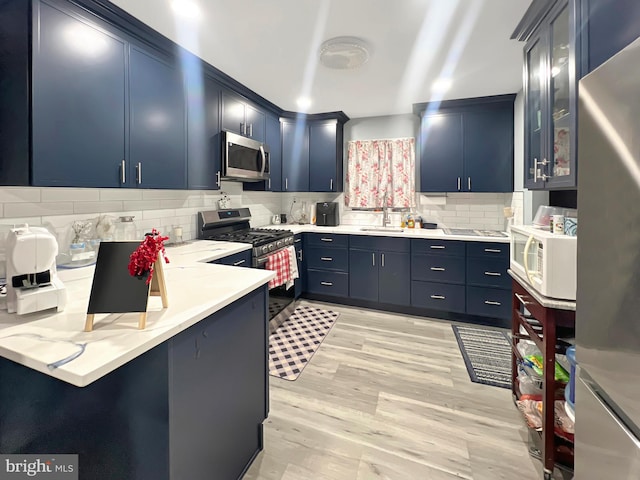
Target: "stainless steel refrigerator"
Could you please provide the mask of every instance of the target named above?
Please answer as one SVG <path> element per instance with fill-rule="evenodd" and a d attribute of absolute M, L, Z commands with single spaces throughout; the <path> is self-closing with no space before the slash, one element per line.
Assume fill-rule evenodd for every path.
<path fill-rule="evenodd" d="M 579 84 L 578 151 L 578 266 L 576 336 L 576 357 L 580 367 L 580 376 L 576 383 L 575 479 L 579 480 L 640 479 L 640 38 L 632 44 L 581 80 Z"/>

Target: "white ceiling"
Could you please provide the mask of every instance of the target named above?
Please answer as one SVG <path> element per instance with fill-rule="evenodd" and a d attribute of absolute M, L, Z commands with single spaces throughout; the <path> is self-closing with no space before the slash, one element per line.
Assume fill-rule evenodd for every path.
<path fill-rule="evenodd" d="M 285 110 L 300 111 L 295 101 L 302 95 L 312 98 L 310 113 L 342 110 L 351 118 L 409 113 L 413 103 L 444 99 L 462 98 L 518 92 L 522 83 L 522 43 L 508 39 L 532 0 L 176 0 L 196 3 L 200 9 L 196 19 L 180 18 L 171 8 L 171 0 L 110 0 L 115 4 Z M 371 45 L 373 51 L 369 62 L 357 70 L 332 70 L 319 63 L 317 52 L 321 43 L 333 36 L 359 36 Z M 452 78 L 452 86 L 444 95 L 432 93 L 432 83 L 439 77 Z"/>

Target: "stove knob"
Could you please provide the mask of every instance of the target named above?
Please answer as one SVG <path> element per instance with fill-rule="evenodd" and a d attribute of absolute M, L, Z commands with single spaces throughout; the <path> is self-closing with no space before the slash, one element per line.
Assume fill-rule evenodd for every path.
<path fill-rule="evenodd" d="M 275 249 L 275 245 L 272 243 L 268 245 L 269 251 L 273 251 Z"/>
<path fill-rule="evenodd" d="M 285 243 L 281 240 L 276 241 L 278 249 L 279 248 L 282 248 L 284 244 Z"/>
<path fill-rule="evenodd" d="M 263 246 L 262 248 L 262 252 L 263 254 L 268 253 L 269 249 L 268 246 Z"/>

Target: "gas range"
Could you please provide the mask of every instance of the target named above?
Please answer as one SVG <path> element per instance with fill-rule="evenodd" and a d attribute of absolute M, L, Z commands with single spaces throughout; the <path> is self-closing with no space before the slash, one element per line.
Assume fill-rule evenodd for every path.
<path fill-rule="evenodd" d="M 293 244 L 294 240 L 293 234 L 290 230 L 278 229 L 250 228 L 249 221 L 251 217 L 248 207 L 237 209 L 208 211 L 198 212 L 198 238 L 206 240 L 226 241 L 230 242 L 247 243 L 252 245 L 253 267 L 259 266 L 265 263 L 269 254 Z"/>

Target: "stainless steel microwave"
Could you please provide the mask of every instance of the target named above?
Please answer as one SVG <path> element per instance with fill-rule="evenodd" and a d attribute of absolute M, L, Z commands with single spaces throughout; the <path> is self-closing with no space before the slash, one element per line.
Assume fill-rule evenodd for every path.
<path fill-rule="evenodd" d="M 266 145 L 250 138 L 244 137 L 228 131 L 222 131 L 222 140 L 223 144 L 222 159 L 222 175 L 224 179 L 244 181 L 260 181 L 269 179 L 270 171 L 269 150 Z"/>

